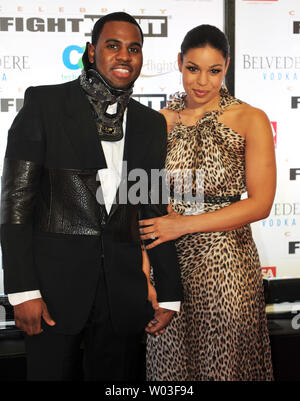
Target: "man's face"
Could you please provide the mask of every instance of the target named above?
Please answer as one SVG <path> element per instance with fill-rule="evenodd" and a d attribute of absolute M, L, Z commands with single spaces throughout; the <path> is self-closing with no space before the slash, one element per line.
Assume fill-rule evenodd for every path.
<path fill-rule="evenodd" d="M 120 21 L 109 21 L 104 24 L 103 29 L 98 39 L 96 46 L 90 44 L 88 51 L 89 60 L 91 63 L 95 62 L 97 69 L 100 73 L 112 87 L 119 88 L 125 88 L 135 81 L 139 75 L 142 67 L 143 58 L 142 53 L 142 38 L 138 27 L 131 23 Z"/>

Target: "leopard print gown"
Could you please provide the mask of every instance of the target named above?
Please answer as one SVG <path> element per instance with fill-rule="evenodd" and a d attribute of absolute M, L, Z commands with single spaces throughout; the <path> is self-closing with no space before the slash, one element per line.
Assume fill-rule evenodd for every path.
<path fill-rule="evenodd" d="M 186 234 L 175 241 L 181 269 L 184 297 L 180 313 L 175 316 L 163 335 L 156 337 L 147 335 L 147 380 L 186 381 L 236 381 L 273 380 L 270 346 L 266 319 L 262 279 L 259 260 L 256 247 L 252 237 L 250 226 L 247 225 L 233 231 Z M 201 169 L 204 173 L 205 196 L 224 197 L 239 195 L 246 191 L 245 178 L 245 141 L 243 137 L 217 120 L 228 105 L 243 103 L 230 95 L 226 88 L 220 90 L 220 109 L 206 113 L 194 126 L 186 126 L 178 122 L 168 136 L 168 149 L 166 167 L 169 172 L 180 169 Z M 184 94 L 178 94 L 168 103 L 168 108 L 181 111 L 184 107 Z M 196 214 L 197 210 L 190 211 L 190 204 L 183 202 L 176 202 L 171 198 L 175 210 L 182 214 Z M 229 202 L 218 204 L 204 202 L 204 212 L 212 211 L 228 206 Z"/>

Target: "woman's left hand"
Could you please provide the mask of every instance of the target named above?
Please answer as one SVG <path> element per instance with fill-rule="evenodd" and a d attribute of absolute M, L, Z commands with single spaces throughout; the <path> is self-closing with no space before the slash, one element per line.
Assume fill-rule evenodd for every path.
<path fill-rule="evenodd" d="M 164 242 L 176 239 L 185 234 L 186 234 L 184 222 L 185 216 L 183 216 L 173 210 L 171 204 L 168 207 L 168 214 L 164 216 L 160 217 L 143 220 L 139 220 L 139 225 L 144 227 L 140 229 L 140 235 L 142 240 L 147 240 L 151 239 L 154 241 L 152 243 L 146 246 L 146 249 L 150 249 Z"/>

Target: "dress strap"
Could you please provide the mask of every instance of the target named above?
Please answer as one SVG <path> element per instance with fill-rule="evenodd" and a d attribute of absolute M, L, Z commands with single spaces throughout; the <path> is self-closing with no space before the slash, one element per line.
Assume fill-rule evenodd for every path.
<path fill-rule="evenodd" d="M 177 122 L 176 123 L 180 125 L 182 124 L 181 113 L 180 115 L 180 110 L 178 110 L 177 113 Z"/>

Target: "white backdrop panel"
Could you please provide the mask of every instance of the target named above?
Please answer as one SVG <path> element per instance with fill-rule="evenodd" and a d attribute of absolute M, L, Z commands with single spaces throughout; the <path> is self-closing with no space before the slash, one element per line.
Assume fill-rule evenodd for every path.
<path fill-rule="evenodd" d="M 262 264 L 266 269 L 266 273 L 270 276 L 275 275 L 283 277 L 292 276 L 300 276 L 300 162 L 299 158 L 300 138 L 300 84 L 300 54 L 299 50 L 300 30 L 300 0 L 270 0 L 266 1 L 244 0 L 236 0 L 236 29 L 235 86 L 236 96 L 254 106 L 264 110 L 276 129 L 276 139 L 277 177 L 278 181 L 275 201 L 270 216 L 266 219 L 252 225 Z"/>

